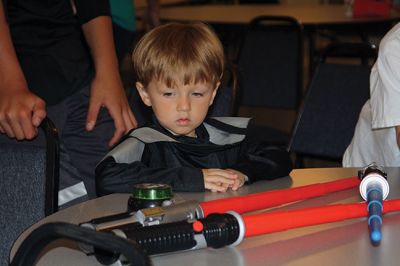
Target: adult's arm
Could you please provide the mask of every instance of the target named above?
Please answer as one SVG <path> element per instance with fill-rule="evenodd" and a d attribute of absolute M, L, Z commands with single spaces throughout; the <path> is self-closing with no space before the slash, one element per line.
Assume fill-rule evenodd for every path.
<path fill-rule="evenodd" d="M 396 131 L 396 141 L 399 146 L 400 142 L 400 135 L 399 131 L 400 123 L 400 109 L 398 104 L 400 97 L 400 41 L 399 37 L 400 31 L 400 25 L 397 24 L 385 35 L 380 44 L 378 57 L 371 71 L 370 86 L 370 100 L 372 119 L 372 130 L 377 129 L 394 127 Z"/>
<path fill-rule="evenodd" d="M 137 123 L 135 118 L 128 103 L 119 72 L 118 63 L 115 50 L 113 38 L 111 17 L 107 15 L 103 15 L 99 9 L 99 17 L 95 13 L 90 16 L 85 16 L 85 12 L 88 13 L 90 9 L 81 10 L 89 5 L 84 1 L 77 1 L 76 5 L 78 17 L 83 18 L 83 22 L 82 26 L 83 32 L 91 53 L 95 68 L 95 76 L 92 82 L 90 100 L 86 124 L 86 129 L 90 131 L 94 129 L 100 108 L 106 107 L 114 121 L 115 129 L 114 134 L 109 143 L 110 146 L 114 145 L 122 136 L 132 128 L 136 127 Z"/>
<path fill-rule="evenodd" d="M 20 140 L 28 139 L 32 139 L 37 135 L 38 127 L 43 119 L 46 115 L 45 103 L 41 98 L 29 91 L 28 85 L 21 68 L 18 60 L 16 54 L 11 37 L 9 27 L 5 15 L 3 1 L 0 5 L 0 132 L 7 134 L 8 137 Z"/>

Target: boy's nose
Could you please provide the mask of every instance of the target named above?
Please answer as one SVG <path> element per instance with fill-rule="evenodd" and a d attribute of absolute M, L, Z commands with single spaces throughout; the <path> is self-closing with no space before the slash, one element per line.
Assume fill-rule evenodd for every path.
<path fill-rule="evenodd" d="M 188 97 L 181 97 L 178 99 L 177 110 L 180 111 L 189 111 L 190 109 L 190 99 L 189 101 Z"/>

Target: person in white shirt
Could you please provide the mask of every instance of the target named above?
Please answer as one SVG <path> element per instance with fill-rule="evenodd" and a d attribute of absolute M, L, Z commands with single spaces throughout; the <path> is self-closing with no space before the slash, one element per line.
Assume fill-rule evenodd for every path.
<path fill-rule="evenodd" d="M 385 35 L 380 44 L 378 57 L 371 71 L 370 80 L 370 98 L 362 108 L 352 141 L 345 151 L 342 163 L 344 167 L 361 167 L 369 164 L 373 162 L 383 166 L 400 166 L 400 60 L 400 22 Z"/>

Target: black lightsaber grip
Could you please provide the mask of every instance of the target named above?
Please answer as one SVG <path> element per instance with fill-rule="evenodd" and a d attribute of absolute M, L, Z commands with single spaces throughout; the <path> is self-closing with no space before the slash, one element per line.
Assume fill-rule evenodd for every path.
<path fill-rule="evenodd" d="M 194 237 L 195 234 L 190 223 L 183 221 L 182 222 L 178 222 L 145 227 L 129 226 L 127 225 L 121 228 L 127 238 L 137 241 L 138 245 L 149 255 L 165 253 L 182 250 L 192 249 L 196 244 Z"/>
<path fill-rule="evenodd" d="M 200 232 L 193 229 L 193 223 L 185 221 L 157 225 L 145 227 L 140 227 L 132 225 L 126 225 L 117 229 L 111 230 L 117 235 L 123 236 L 136 242 L 147 255 L 159 254 L 184 250 L 193 249 L 197 247 L 197 241 L 196 236 L 202 235 L 207 247 L 220 248 L 232 244 L 239 238 L 240 232 L 240 227 L 236 217 L 227 213 L 225 214 L 211 214 L 206 218 L 195 221 L 201 223 L 203 228 Z"/>

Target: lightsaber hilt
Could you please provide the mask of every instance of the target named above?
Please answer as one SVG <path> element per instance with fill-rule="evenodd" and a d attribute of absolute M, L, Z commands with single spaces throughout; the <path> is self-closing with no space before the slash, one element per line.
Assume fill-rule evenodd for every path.
<path fill-rule="evenodd" d="M 111 232 L 120 237 L 133 240 L 144 250 L 147 255 L 159 254 L 184 250 L 191 250 L 209 247 L 220 248 L 229 245 L 236 245 L 240 243 L 244 236 L 244 228 L 239 215 L 234 213 L 227 213 L 223 214 L 212 214 L 205 218 L 192 222 L 185 221 L 156 225 L 158 226 L 140 227 L 136 227 L 131 225 L 127 225 L 117 229 L 113 229 Z"/>
<path fill-rule="evenodd" d="M 382 201 L 386 199 L 389 193 L 389 185 L 387 181 L 387 174 L 379 167 L 374 163 L 372 163 L 366 167 L 358 174 L 361 180 L 360 187 L 360 193 L 363 199 L 367 201 L 368 219 L 368 224 L 370 232 L 370 240 L 373 245 L 379 245 L 382 238 L 381 228 L 382 226 L 382 214 L 383 208 Z"/>
<path fill-rule="evenodd" d="M 186 221 L 190 222 L 203 217 L 203 213 L 197 201 L 192 200 L 190 201 L 179 202 L 173 205 L 147 208 L 133 212 L 126 212 L 102 217 L 80 224 L 80 226 L 101 232 L 103 231 L 107 232 L 117 228 L 123 228 L 128 227 L 135 228 L 139 228 L 156 225 L 181 221 Z M 95 252 L 93 246 L 82 243 L 80 246 L 81 250 L 87 254 L 92 254 Z M 103 257 L 107 258 L 110 257 L 108 253 Z M 118 253 L 115 257 L 119 257 Z"/>
<path fill-rule="evenodd" d="M 93 229 L 97 231 L 103 231 L 108 230 L 129 224 L 139 224 L 143 226 L 148 226 L 185 220 L 192 221 L 199 218 L 203 218 L 203 213 L 198 201 L 190 200 L 188 201 L 179 202 L 172 205 L 147 208 L 141 209 L 135 212 L 126 212 L 98 218 L 92 220 L 81 224 L 82 226 Z"/>
<path fill-rule="evenodd" d="M 207 218 L 196 220 L 195 222 L 183 221 L 171 223 L 161 224 L 153 226 L 138 226 L 138 224 L 126 224 L 118 228 L 112 229 L 110 232 L 119 237 L 130 240 L 137 244 L 146 255 L 160 254 L 179 251 L 192 250 L 209 247 L 216 248 L 220 248 L 229 245 L 237 245 L 244 239 L 244 224 L 239 214 L 231 212 L 223 214 L 210 214 Z M 120 253 L 112 253 L 99 249 L 94 249 L 94 255 L 101 264 L 109 265 L 114 263 L 121 259 Z"/>

